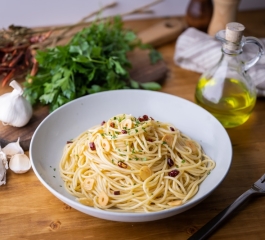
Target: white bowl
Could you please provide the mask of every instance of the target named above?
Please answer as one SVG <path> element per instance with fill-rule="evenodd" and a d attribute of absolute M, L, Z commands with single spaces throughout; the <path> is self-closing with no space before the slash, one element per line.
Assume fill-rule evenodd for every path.
<path fill-rule="evenodd" d="M 75 100 L 61 107 L 46 117 L 36 130 L 32 138 L 30 146 L 30 154 L 33 169 L 37 177 L 48 190 L 63 202 L 76 209 L 91 216 L 109 220 L 127 222 L 140 222 L 158 220 L 178 214 L 191 208 L 203 200 L 222 182 L 229 170 L 232 159 L 232 146 L 228 135 L 226 131 L 216 118 L 202 108 L 191 102 L 175 96 L 159 92 L 140 90 L 115 90 L 89 95 Z M 64 189 L 62 180 L 59 173 L 59 163 L 62 153 L 63 148 L 67 140 L 74 138 L 84 131 L 91 127 L 101 123 L 101 122 L 121 113 L 131 114 L 136 117 L 141 116 L 145 114 L 152 117 L 157 120 L 172 123 L 185 134 L 198 141 L 202 146 L 204 150 L 216 163 L 216 167 L 202 183 L 197 194 L 190 200 L 181 206 L 170 209 L 157 212 L 147 213 L 123 213 L 111 212 L 97 209 L 83 205 L 76 201 L 74 196 L 71 195 Z"/>

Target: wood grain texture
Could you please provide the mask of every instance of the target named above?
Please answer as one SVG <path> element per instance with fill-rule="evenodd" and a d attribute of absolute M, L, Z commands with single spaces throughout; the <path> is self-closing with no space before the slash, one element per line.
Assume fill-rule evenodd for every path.
<path fill-rule="evenodd" d="M 227 130 L 233 146 L 233 159 L 231 168 L 223 182 L 218 187 L 208 198 L 193 208 L 181 214 L 162 220 L 143 223 L 129 223 L 115 222 L 98 219 L 79 212 L 66 205 L 51 194 L 38 180 L 32 170 L 25 174 L 17 175 L 8 170 L 7 177 L 7 184 L 0 187 L 0 239 L 25 239 L 29 240 L 42 239 L 58 239 L 66 240 L 77 239 L 122 240 L 126 239 L 133 240 L 145 240 L 149 239 L 158 240 L 185 240 L 194 232 L 202 226 L 218 213 L 230 204 L 240 195 L 250 187 L 265 171 L 265 99 L 259 99 L 249 120 L 241 126 Z M 253 199 L 220 228 L 210 239 L 219 240 L 233 240 L 237 239 L 244 240 L 258 240 L 265 239 L 265 197 L 261 197 Z M 175 41 L 159 48 L 163 55 L 169 70 L 166 81 L 164 82 L 162 91 L 194 101 L 194 90 L 200 74 L 181 69 L 173 63 Z M 264 18 L 265 10 L 260 11 L 244 12 L 239 14 L 240 22 L 246 26 L 249 36 L 265 37 L 265 27 Z M 156 20 L 130 21 L 128 25 L 140 31 L 151 24 Z"/>
<path fill-rule="evenodd" d="M 138 33 L 138 36 L 142 43 L 147 44 L 145 43 L 150 44 L 155 47 L 158 47 L 171 41 L 176 39 L 184 30 L 187 26 L 186 22 L 179 19 L 165 19 L 167 20 L 162 20 L 158 23 Z"/>

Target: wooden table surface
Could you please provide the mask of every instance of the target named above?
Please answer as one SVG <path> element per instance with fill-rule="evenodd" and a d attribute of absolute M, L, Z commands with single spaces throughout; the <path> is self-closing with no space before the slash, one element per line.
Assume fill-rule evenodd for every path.
<path fill-rule="evenodd" d="M 0 239 L 97 239 L 120 240 L 129 239 L 135 240 L 162 239 L 166 240 L 173 239 L 186 239 L 222 210 L 230 204 L 240 195 L 250 187 L 259 177 L 265 173 L 265 99 L 258 99 L 253 113 L 248 121 L 241 126 L 227 130 L 233 144 L 233 161 L 228 175 L 217 189 L 205 200 L 193 208 L 181 214 L 165 219 L 152 222 L 132 223 L 114 222 L 95 218 L 84 214 L 66 205 L 51 194 L 36 177 L 32 169 L 25 174 L 18 175 L 8 170 L 7 175 L 7 184 L 0 187 Z M 253 199 L 239 211 L 217 231 L 210 239 L 265 239 L 265 198 L 260 197 Z M 175 40 L 159 48 L 170 70 L 167 78 L 161 91 L 194 101 L 194 90 L 200 74 L 182 69 L 174 64 L 173 59 Z M 258 11 L 240 12 L 237 20 L 246 26 L 245 36 L 265 37 L 265 10 Z M 140 31 L 159 20 L 139 20 L 126 23 L 126 25 Z M 7 90 L 2 88 L 0 94 Z"/>

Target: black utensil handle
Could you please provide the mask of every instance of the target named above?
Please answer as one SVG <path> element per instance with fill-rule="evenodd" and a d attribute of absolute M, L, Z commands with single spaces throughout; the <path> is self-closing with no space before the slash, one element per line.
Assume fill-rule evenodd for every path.
<path fill-rule="evenodd" d="M 251 195 L 256 192 L 252 189 L 249 189 L 234 201 L 232 204 L 222 211 L 207 223 L 200 229 L 189 238 L 187 239 L 190 240 L 203 240 L 208 238 L 224 221 L 225 220 L 229 217 L 231 213 L 235 210 L 251 196 Z"/>

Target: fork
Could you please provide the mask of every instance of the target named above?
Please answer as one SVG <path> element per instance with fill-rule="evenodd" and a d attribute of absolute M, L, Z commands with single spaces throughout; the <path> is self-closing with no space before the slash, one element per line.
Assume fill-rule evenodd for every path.
<path fill-rule="evenodd" d="M 195 233 L 187 240 L 202 240 L 206 239 L 224 222 L 231 214 L 233 212 L 247 200 L 251 197 L 253 196 L 260 195 L 265 195 L 265 173 L 259 180 L 254 183 L 250 189 L 245 192 L 235 200 L 232 204 L 222 211 Z"/>

